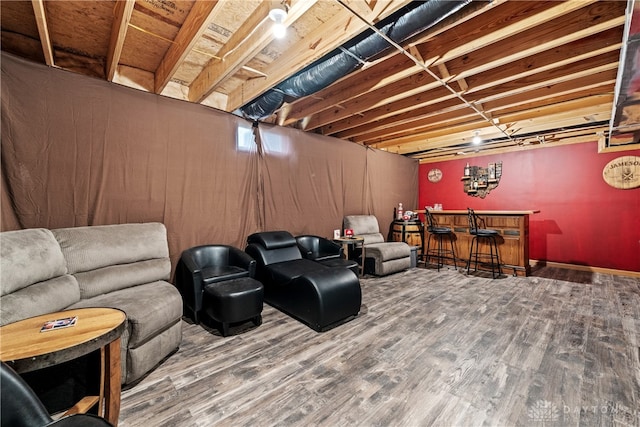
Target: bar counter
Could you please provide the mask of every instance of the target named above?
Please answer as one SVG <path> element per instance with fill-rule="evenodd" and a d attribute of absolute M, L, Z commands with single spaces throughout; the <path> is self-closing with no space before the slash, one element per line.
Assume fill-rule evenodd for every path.
<path fill-rule="evenodd" d="M 500 259 L 504 273 L 522 276 L 528 276 L 531 272 L 531 267 L 529 261 L 529 216 L 541 211 L 538 210 L 506 210 L 502 211 L 488 210 L 476 210 L 475 213 L 482 219 L 479 225 L 483 224 L 487 228 L 499 231 L 498 244 Z M 468 259 L 472 237 L 469 233 L 469 224 L 467 210 L 444 210 L 438 211 L 430 210 L 438 226 L 450 227 L 456 235 L 455 246 L 457 257 L 466 263 Z M 428 232 L 425 227 L 424 243 L 428 237 Z M 424 213 L 423 209 L 417 213 Z"/>

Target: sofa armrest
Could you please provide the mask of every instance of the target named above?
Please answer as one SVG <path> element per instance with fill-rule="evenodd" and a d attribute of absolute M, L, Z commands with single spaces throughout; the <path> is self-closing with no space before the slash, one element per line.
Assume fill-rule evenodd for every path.
<path fill-rule="evenodd" d="M 192 257 L 183 253 L 177 264 L 175 276 L 175 283 L 183 299 L 183 303 L 188 307 L 192 309 L 196 312 L 200 311 L 202 304 L 202 296 L 203 288 L 201 268 L 197 265 Z"/>

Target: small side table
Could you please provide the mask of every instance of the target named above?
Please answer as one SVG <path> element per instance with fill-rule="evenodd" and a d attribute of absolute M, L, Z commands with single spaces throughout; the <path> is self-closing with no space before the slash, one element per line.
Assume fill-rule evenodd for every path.
<path fill-rule="evenodd" d="M 19 373 L 28 372 L 62 363 L 85 355 L 100 348 L 101 357 L 100 396 L 93 396 L 83 399 L 87 409 L 98 403 L 98 413 L 117 427 L 120 409 L 121 379 L 120 338 L 124 330 L 126 316 L 124 312 L 110 308 L 84 308 L 57 312 L 29 318 L 0 327 L 0 360 L 8 364 Z M 43 332 L 39 332 L 45 322 L 74 316 L 78 318 L 75 326 Z"/>
<path fill-rule="evenodd" d="M 364 275 L 365 253 L 364 238 L 357 236 L 350 237 L 342 236 L 343 237 L 333 239 L 333 241 L 343 246 L 343 256 L 345 259 L 349 259 L 349 250 L 351 246 L 354 249 L 359 247 L 362 249 L 360 269 L 361 276 Z"/>

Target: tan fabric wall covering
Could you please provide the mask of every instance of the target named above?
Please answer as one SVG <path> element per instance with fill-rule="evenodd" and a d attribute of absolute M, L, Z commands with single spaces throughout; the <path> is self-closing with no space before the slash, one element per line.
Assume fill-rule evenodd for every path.
<path fill-rule="evenodd" d="M 244 248 L 247 235 L 257 231 L 284 229 L 295 235 L 308 233 L 331 237 L 333 229 L 340 228 L 343 216 L 350 214 L 374 214 L 379 218 L 381 230 L 386 230 L 392 220 L 393 208 L 401 201 L 406 209 L 417 206 L 418 161 L 336 139 L 260 123 L 257 141 L 251 143 L 247 151 L 236 148 L 236 128 L 240 126 L 251 129 L 251 125 L 241 118 L 206 107 L 155 95 L 28 62 L 3 53 L 1 65 L 2 173 L 0 201 L 2 230 L 37 227 L 54 228 L 90 225 L 156 221 L 164 223 L 168 230 L 170 254 L 174 265 L 182 250 L 199 244 L 222 243 Z"/>

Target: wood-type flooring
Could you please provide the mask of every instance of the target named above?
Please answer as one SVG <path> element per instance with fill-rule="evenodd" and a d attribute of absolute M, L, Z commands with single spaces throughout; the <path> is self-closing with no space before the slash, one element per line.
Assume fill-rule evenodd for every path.
<path fill-rule="evenodd" d="M 382 278 L 362 278 L 363 305 L 358 318 L 321 334 L 265 304 L 262 326 L 238 326 L 238 334 L 223 339 L 217 330 L 183 321 L 183 339 L 180 349 L 140 382 L 122 392 L 120 426 L 546 426 L 640 426 L 640 279 L 596 273 L 574 272 L 546 267 L 528 277 L 505 277 L 494 280 L 483 275 L 466 275 L 452 269 L 436 270 L 417 268 Z"/>

